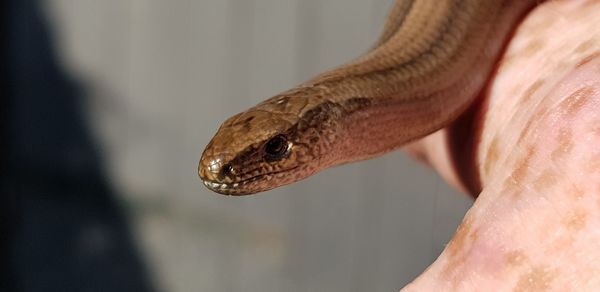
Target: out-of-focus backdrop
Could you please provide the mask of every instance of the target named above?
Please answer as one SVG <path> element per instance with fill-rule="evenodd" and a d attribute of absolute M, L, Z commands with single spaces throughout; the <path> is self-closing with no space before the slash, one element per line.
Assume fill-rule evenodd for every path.
<path fill-rule="evenodd" d="M 338 167 L 291 186 L 248 197 L 227 197 L 214 194 L 204 188 L 197 176 L 196 169 L 201 152 L 222 121 L 247 107 L 303 81 L 323 70 L 350 60 L 368 49 L 377 38 L 393 0 L 186 0 L 164 1 L 140 0 L 55 0 L 29 1 L 39 12 L 56 62 L 63 72 L 82 89 L 78 96 L 88 133 L 97 142 L 100 164 L 126 222 L 130 221 L 131 248 L 143 274 L 139 279 L 159 291 L 396 291 L 424 270 L 440 253 L 471 203 L 470 199 L 449 189 L 432 171 L 398 153 L 370 161 Z M 48 291 L 31 284 L 37 280 L 37 270 L 24 268 L 20 258 L 16 257 L 16 276 L 29 291 Z M 94 231 L 84 236 L 94 248 L 110 246 L 110 236 Z M 64 233 L 47 232 L 39 238 L 40 242 Z M 41 253 L 32 260 L 45 261 Z M 68 276 L 64 283 L 78 280 Z"/>

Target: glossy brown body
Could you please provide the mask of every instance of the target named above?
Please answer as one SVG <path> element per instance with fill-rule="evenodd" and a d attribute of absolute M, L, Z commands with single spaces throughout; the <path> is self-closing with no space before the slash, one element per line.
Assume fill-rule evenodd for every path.
<path fill-rule="evenodd" d="M 529 0 L 398 0 L 392 10 L 381 37 L 371 51 L 353 62 L 322 74 L 304 84 L 271 98 L 248 110 L 232 117 L 223 124 L 202 155 L 199 167 L 199 175 L 207 187 L 219 193 L 237 195 L 256 193 L 299 180 L 333 165 L 370 158 L 394 150 L 408 142 L 425 136 L 449 124 L 471 104 L 488 80 L 504 45 L 518 22 L 538 1 Z M 273 156 L 268 154 L 270 150 L 266 145 L 276 137 L 282 137 L 286 151 Z"/>

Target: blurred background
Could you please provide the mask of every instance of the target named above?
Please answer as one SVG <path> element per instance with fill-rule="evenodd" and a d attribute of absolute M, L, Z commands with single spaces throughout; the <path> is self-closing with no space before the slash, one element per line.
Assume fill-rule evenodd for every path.
<path fill-rule="evenodd" d="M 223 120 L 332 66 L 344 63 L 366 51 L 377 38 L 393 0 L 102 0 L 10 0 L 3 3 L 3 43 L 7 49 L 2 58 L 4 96 L 0 105 L 1 139 L 0 188 L 3 200 L 0 215 L 0 291 L 396 291 L 424 270 L 439 255 L 472 201 L 448 188 L 433 172 L 398 152 L 370 161 L 338 167 L 291 186 L 248 197 L 224 197 L 206 190 L 196 175 L 199 155 Z"/>

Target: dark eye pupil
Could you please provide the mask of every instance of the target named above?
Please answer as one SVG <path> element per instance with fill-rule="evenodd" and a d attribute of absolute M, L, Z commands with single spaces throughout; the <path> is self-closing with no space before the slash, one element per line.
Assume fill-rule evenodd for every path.
<path fill-rule="evenodd" d="M 281 136 L 276 136 L 269 140 L 265 146 L 265 152 L 269 155 L 274 156 L 278 156 L 286 153 L 287 147 L 287 142 L 285 138 Z"/>

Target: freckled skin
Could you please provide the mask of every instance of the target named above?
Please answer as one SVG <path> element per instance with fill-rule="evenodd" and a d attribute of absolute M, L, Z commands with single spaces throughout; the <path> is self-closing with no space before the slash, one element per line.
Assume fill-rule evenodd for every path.
<path fill-rule="evenodd" d="M 539 10 L 546 13 L 546 18 L 531 16 L 519 30 L 514 45 L 507 48 L 507 55 L 511 57 L 510 66 L 499 67 L 499 74 L 490 88 L 490 96 L 479 115 L 482 119 L 481 134 L 473 139 L 478 143 L 479 166 L 483 190 L 469 212 L 468 223 L 471 229 L 479 230 L 475 247 L 461 229 L 455 235 L 456 242 L 463 242 L 460 249 L 451 244 L 435 263 L 409 287 L 406 291 L 454 291 L 456 281 L 461 283 L 460 288 L 465 291 L 600 291 L 600 253 L 598 249 L 600 220 L 600 139 L 595 130 L 599 125 L 600 85 L 600 56 L 588 57 L 594 52 L 600 50 L 600 28 L 597 24 L 597 16 L 600 11 L 600 1 L 553 1 Z M 520 58 L 520 52 L 535 39 L 545 39 L 545 45 L 527 58 Z M 422 144 L 433 150 L 434 139 L 440 144 L 445 142 L 443 133 L 430 138 Z M 426 151 L 425 156 L 433 166 L 444 165 L 436 159 L 453 155 L 430 155 Z M 500 245 L 478 255 L 477 246 L 493 246 Z M 492 258 L 498 254 L 502 255 L 500 264 Z M 531 35 L 519 36 L 526 28 Z M 539 86 L 534 83 L 543 79 L 543 85 Z M 533 146 L 535 155 L 529 156 Z"/>
<path fill-rule="evenodd" d="M 568 155 L 572 150 L 574 146 L 573 139 L 573 135 L 571 130 L 567 128 L 562 128 L 559 133 L 558 138 L 558 147 L 551 153 L 551 157 L 553 161 L 557 161 Z"/>
<path fill-rule="evenodd" d="M 448 262 L 445 269 L 441 272 L 443 277 L 453 283 L 453 287 L 458 287 L 460 283 L 459 277 L 456 276 L 463 271 L 463 266 L 469 254 L 469 250 L 476 240 L 477 240 L 478 234 L 477 230 L 473 230 L 471 222 L 467 217 L 458 228 L 455 235 L 446 248 L 448 255 Z"/>
<path fill-rule="evenodd" d="M 532 269 L 528 272 L 520 277 L 513 291 L 515 292 L 538 291 L 547 291 L 551 286 L 553 278 L 555 272 L 547 267 L 541 266 L 537 266 Z"/>
<path fill-rule="evenodd" d="M 579 67 L 584 65 L 591 61 L 599 56 L 600 56 L 600 51 L 597 51 L 588 55 L 582 59 L 577 63 L 576 67 Z"/>
<path fill-rule="evenodd" d="M 570 95 L 564 100 L 560 103 L 559 107 L 567 114 L 572 117 L 576 115 L 581 109 L 583 107 L 589 102 L 590 98 L 594 93 L 594 89 L 589 87 L 585 87 L 579 89 Z"/>
<path fill-rule="evenodd" d="M 585 170 L 590 173 L 599 172 L 600 172 L 600 155 L 594 157 L 587 162 L 586 162 L 585 166 Z"/>
<path fill-rule="evenodd" d="M 465 220 L 459 227 L 457 230 L 456 234 L 453 239 L 452 239 L 448 245 L 447 249 L 450 255 L 450 256 L 454 256 L 462 249 L 465 244 L 469 234 L 471 234 L 471 224 L 469 220 Z"/>
<path fill-rule="evenodd" d="M 517 141 L 517 145 L 522 146 L 522 141 L 529 136 L 536 127 L 537 126 L 539 126 L 541 120 L 547 113 L 547 109 L 539 109 L 527 122 L 520 133 Z"/>
<path fill-rule="evenodd" d="M 556 21 L 556 18 L 550 18 L 546 17 L 546 18 L 535 19 L 531 19 L 530 21 L 524 23 L 520 28 L 524 33 L 524 35 L 538 37 L 548 30 L 548 28 L 552 26 Z M 550 10 L 553 3 L 549 2 L 545 4 L 545 8 Z"/>
<path fill-rule="evenodd" d="M 528 149 L 526 154 L 519 160 L 516 166 L 511 174 L 509 179 L 512 183 L 517 185 L 521 183 L 528 174 L 529 170 L 529 167 L 531 160 L 535 154 L 536 151 L 535 146 L 531 145 Z"/>
<path fill-rule="evenodd" d="M 485 161 L 483 172 L 486 174 L 490 174 L 492 167 L 497 161 L 499 156 L 498 149 L 498 139 L 494 139 L 488 149 L 487 156 L 486 154 Z"/>
<path fill-rule="evenodd" d="M 506 261 L 509 265 L 513 267 L 517 267 L 522 265 L 527 261 L 527 257 L 525 253 L 523 251 L 519 250 L 514 250 L 516 251 L 512 251 L 507 254 L 506 255 Z"/>
<path fill-rule="evenodd" d="M 536 53 L 542 48 L 543 48 L 545 43 L 543 40 L 539 39 L 534 39 L 520 52 L 519 56 L 525 58 L 530 56 Z"/>
<path fill-rule="evenodd" d="M 574 52 L 575 54 L 579 54 L 587 52 L 587 51 L 595 46 L 597 41 L 596 39 L 589 39 L 583 42 L 575 48 Z"/>
<path fill-rule="evenodd" d="M 499 64 L 499 71 L 507 70 L 511 68 L 518 60 L 517 54 L 507 54 L 507 55 L 503 57 L 503 58 Z"/>
<path fill-rule="evenodd" d="M 544 253 L 553 254 L 561 254 L 569 251 L 569 249 L 574 248 L 581 240 L 579 235 L 588 225 L 590 214 L 585 207 L 578 207 L 568 211 L 564 214 L 561 214 L 558 220 L 547 223 L 544 230 L 542 232 L 543 239 L 547 244 L 542 247 Z M 572 196 L 573 193 L 576 193 L 580 190 L 571 190 L 568 195 L 572 198 L 577 196 Z M 584 194 L 578 198 L 581 198 Z"/>
<path fill-rule="evenodd" d="M 567 228 L 575 232 L 582 230 L 585 227 L 588 216 L 588 212 L 584 209 L 580 209 L 575 211 L 567 217 L 565 224 L 566 223 Z"/>
<path fill-rule="evenodd" d="M 583 190 L 579 188 L 576 187 L 570 191 L 570 195 L 574 198 L 577 199 L 581 199 L 586 195 L 586 191 Z"/>
<path fill-rule="evenodd" d="M 530 87 L 529 86 L 523 95 L 522 99 L 521 97 L 521 102 L 524 103 L 528 102 L 532 96 L 532 95 L 536 93 L 540 87 L 544 84 L 544 80 L 542 79 L 535 81 Z"/>
<path fill-rule="evenodd" d="M 541 175 L 537 177 L 533 183 L 533 186 L 535 190 L 539 192 L 547 190 L 552 187 L 556 185 L 559 178 L 557 173 L 552 169 L 547 169 L 543 171 Z"/>

